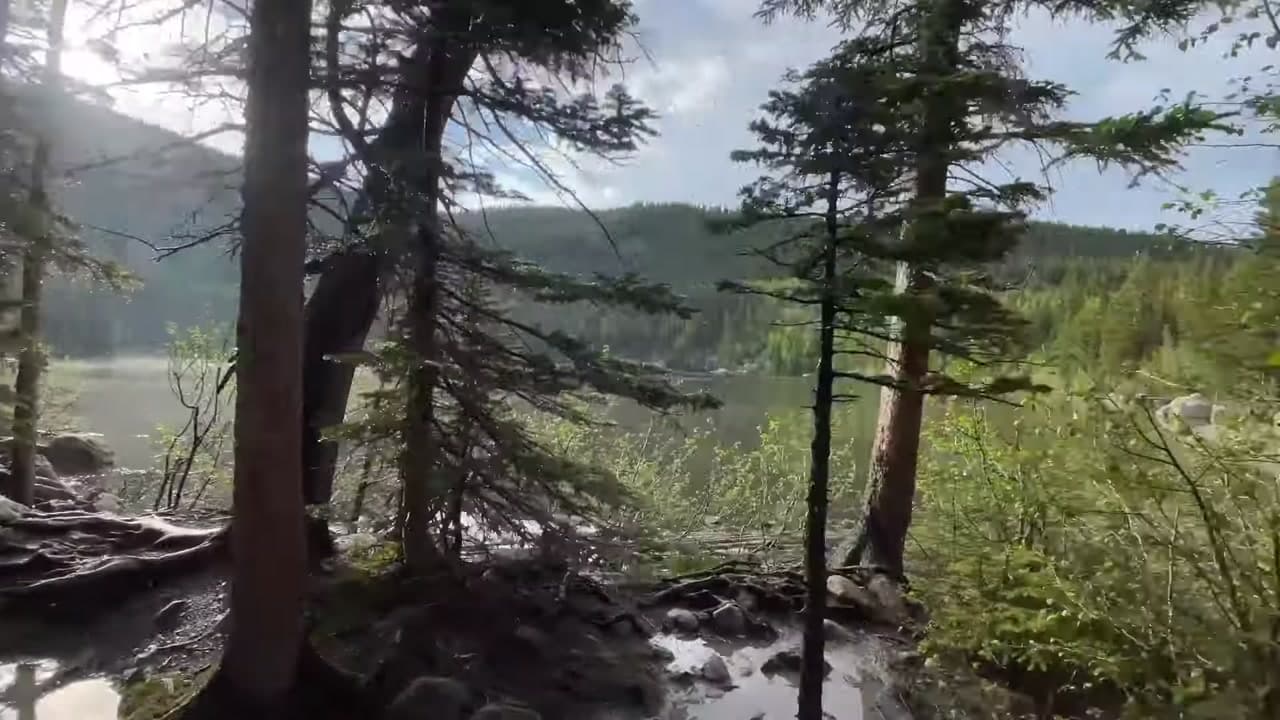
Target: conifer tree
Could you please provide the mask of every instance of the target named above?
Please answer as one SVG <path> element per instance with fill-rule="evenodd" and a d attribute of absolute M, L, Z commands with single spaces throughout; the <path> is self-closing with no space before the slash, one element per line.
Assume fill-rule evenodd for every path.
<path fill-rule="evenodd" d="M 501 400 L 517 398 L 540 409 L 573 414 L 556 395 L 584 390 L 627 396 L 652 407 L 707 403 L 705 398 L 684 398 L 654 368 L 619 360 L 564 335 L 521 321 L 503 305 L 514 297 L 550 303 L 620 303 L 642 312 L 687 314 L 691 312 L 667 286 L 646 284 L 633 276 L 582 279 L 542 272 L 535 266 L 484 247 L 484 231 L 461 223 L 466 200 L 512 196 L 475 157 L 483 154 L 522 166 L 558 189 L 568 192 L 543 161 L 535 143 L 541 133 L 582 152 L 624 157 L 649 134 L 653 113 L 616 85 L 602 93 L 552 88 L 545 76 L 561 78 L 566 88 L 585 84 L 599 61 L 612 62 L 634 18 L 626 1 L 524 3 L 513 0 L 447 0 L 422 13 L 413 7 L 390 7 L 378 45 L 413 48 L 391 77 L 381 65 L 385 52 L 371 52 L 366 29 L 345 27 L 349 19 L 359 25 L 371 17 L 355 4 L 335 5 L 327 17 L 324 80 L 336 129 L 353 150 L 352 160 L 364 178 L 350 212 L 335 202 L 330 209 L 345 219 L 344 235 L 317 246 L 319 278 L 308 304 L 306 375 L 307 495 L 310 502 L 327 502 L 336 446 L 322 441 L 320 433 L 342 421 L 350 386 L 352 363 L 332 363 L 331 356 L 359 357 L 382 298 L 395 298 L 391 342 L 380 347 L 374 362 L 381 372 L 394 374 L 407 397 L 398 426 L 403 502 L 403 547 L 410 566 L 421 571 L 440 559 L 438 533 L 445 498 L 462 461 L 452 431 L 462 425 L 485 438 L 490 465 L 510 468 L 514 476 L 546 475 L 545 481 L 560 483 L 546 463 L 556 464 L 514 425 Z M 369 96 L 386 98 L 393 109 L 371 142 L 364 139 L 372 128 L 360 112 Z M 445 135 L 449 127 L 464 141 L 459 151 Z M 477 279 L 491 295 L 473 293 Z"/>
<path fill-rule="evenodd" d="M 1027 181 L 996 183 L 977 174 L 977 165 L 1014 143 L 1057 144 L 1059 162 L 1087 158 L 1149 172 L 1173 167 L 1179 145 L 1220 124 L 1218 114 L 1187 104 L 1087 124 L 1056 120 L 1069 92 L 1057 83 L 1027 80 L 1018 73 L 1015 50 L 1004 41 L 1013 13 L 1034 7 L 1101 18 L 1127 18 L 1117 42 L 1122 49 L 1153 28 L 1184 19 L 1194 8 L 1082 2 L 935 0 L 864 2 L 860 0 L 766 0 L 761 12 L 767 19 L 785 11 L 809 15 L 828 9 L 847 27 L 862 22 L 862 35 L 876 37 L 894 52 L 895 67 L 881 93 L 900 99 L 901 125 L 912 129 L 903 158 L 913 185 L 901 213 L 901 238 L 895 242 L 877 241 L 882 255 L 897 260 L 894 301 L 879 310 L 894 320 L 887 335 L 886 371 L 874 379 L 884 386 L 861 527 L 844 559 L 847 564 L 865 562 L 901 575 L 906 537 L 911 518 L 925 396 L 932 394 L 997 396 L 1031 387 L 1026 379 L 998 372 L 979 385 L 957 381 L 931 367 L 931 353 L 957 354 L 996 369 L 1018 356 L 1007 329 L 1020 323 L 991 293 L 998 287 L 979 268 L 1003 257 L 1015 246 L 1023 230 L 1025 208 L 1043 199 L 1048 189 Z"/>

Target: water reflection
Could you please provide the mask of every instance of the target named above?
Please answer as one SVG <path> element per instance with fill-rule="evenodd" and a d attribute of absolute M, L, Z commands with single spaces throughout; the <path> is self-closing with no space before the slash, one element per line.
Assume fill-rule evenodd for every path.
<path fill-rule="evenodd" d="M 0 720 L 116 720 L 119 706 L 119 694 L 110 682 L 100 678 L 81 680 L 59 685 L 63 679 L 52 661 L 0 665 Z"/>

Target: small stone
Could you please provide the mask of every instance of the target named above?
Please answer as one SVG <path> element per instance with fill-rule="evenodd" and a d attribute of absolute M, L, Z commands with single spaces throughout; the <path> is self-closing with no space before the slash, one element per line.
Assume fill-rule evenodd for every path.
<path fill-rule="evenodd" d="M 902 625 L 910 620 L 909 612 L 900 585 L 884 574 L 876 574 L 869 580 L 867 589 L 875 600 L 875 610 L 872 614 L 873 619 L 892 625 Z"/>
<path fill-rule="evenodd" d="M 35 477 L 55 481 L 59 480 L 59 475 L 53 464 L 43 455 L 37 454 L 33 462 L 33 468 Z"/>
<path fill-rule="evenodd" d="M 666 619 L 669 625 L 680 632 L 692 633 L 698 630 L 700 623 L 697 614 L 684 608 L 672 608 L 667 612 Z"/>
<path fill-rule="evenodd" d="M 851 642 L 856 639 L 853 632 L 831 619 L 824 619 L 824 635 L 827 641 L 832 642 Z"/>
<path fill-rule="evenodd" d="M 434 720 L 464 720 L 472 704 L 472 695 L 469 689 L 456 680 L 439 677 L 420 677 L 411 682 L 405 689 L 398 694 L 388 707 L 384 717 L 388 720 L 423 720 L 428 717 Z M 504 716 L 494 716 L 495 720 Z"/>
<path fill-rule="evenodd" d="M 539 629 L 530 625 L 519 625 L 514 632 L 514 636 L 528 647 L 528 649 L 540 654 L 545 653 L 550 643 L 550 639 L 546 633 Z"/>
<path fill-rule="evenodd" d="M 798 649 L 789 649 L 778 652 L 761 666 L 761 671 L 766 675 L 772 675 L 784 673 L 800 673 L 803 665 L 803 657 Z M 824 677 L 830 674 L 832 667 L 824 658 Z"/>
<path fill-rule="evenodd" d="M 470 720 L 542 720 L 542 716 L 538 712 L 526 707 L 508 704 L 489 704 L 482 708 L 472 716 Z"/>
<path fill-rule="evenodd" d="M 101 493 L 94 501 L 94 506 L 99 512 L 116 513 L 120 513 L 122 509 L 122 502 L 116 495 L 109 493 Z"/>
<path fill-rule="evenodd" d="M 651 645 L 651 655 L 656 659 L 663 662 L 673 662 L 675 658 L 675 654 L 668 649 L 659 645 Z"/>
<path fill-rule="evenodd" d="M 716 630 L 722 634 L 736 636 L 742 634 L 746 628 L 746 617 L 743 609 L 734 603 L 728 602 L 716 609 L 712 614 L 712 623 Z"/>
<path fill-rule="evenodd" d="M 727 665 L 722 657 L 717 654 L 712 656 L 705 661 L 701 669 L 701 674 L 703 678 L 712 683 L 719 684 L 729 684 L 731 680 L 731 676 Z"/>
<path fill-rule="evenodd" d="M 0 524 L 10 523 L 18 519 L 29 512 L 29 508 L 6 497 L 0 495 Z"/>
<path fill-rule="evenodd" d="M 725 695 L 725 691 L 718 687 L 710 687 L 705 692 L 706 697 L 710 699 L 717 699 L 721 698 Z"/>
<path fill-rule="evenodd" d="M 359 553 L 366 551 L 378 545 L 379 541 L 377 537 L 371 533 L 354 533 L 338 537 L 333 543 L 336 551 L 344 554 Z"/>
<path fill-rule="evenodd" d="M 154 622 L 157 628 L 163 631 L 170 630 L 177 626 L 182 616 L 186 611 L 189 606 L 189 600 L 179 599 L 169 603 L 156 613 L 154 617 Z"/>

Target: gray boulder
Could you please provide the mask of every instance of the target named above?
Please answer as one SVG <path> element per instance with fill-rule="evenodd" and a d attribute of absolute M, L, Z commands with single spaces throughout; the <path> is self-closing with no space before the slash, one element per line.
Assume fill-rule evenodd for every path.
<path fill-rule="evenodd" d="M 55 436 L 49 440 L 43 452 L 57 472 L 62 475 L 93 475 L 102 473 L 114 466 L 114 452 L 101 440 L 101 436 L 87 433 L 68 433 Z"/>
<path fill-rule="evenodd" d="M 1214 406 L 1210 400 L 1200 393 L 1194 393 L 1190 395 L 1175 398 L 1166 405 L 1158 409 L 1156 413 L 1159 420 L 1167 426 L 1176 426 L 1179 420 L 1188 427 L 1192 429 L 1211 424 L 1213 420 Z"/>
<path fill-rule="evenodd" d="M 727 665 L 723 658 L 719 654 L 714 654 L 707 659 L 701 668 L 701 674 L 703 678 L 712 683 L 718 685 L 726 685 L 731 684 L 731 675 Z"/>
<path fill-rule="evenodd" d="M 744 610 L 733 602 L 727 602 L 713 611 L 711 617 L 712 623 L 716 630 L 722 634 L 732 636 L 740 635 L 746 630 L 747 620 Z"/>
<path fill-rule="evenodd" d="M 700 626 L 700 621 L 696 613 L 684 608 L 671 608 L 666 615 L 666 620 L 668 625 L 677 631 L 688 633 L 696 632 Z"/>
<path fill-rule="evenodd" d="M 420 677 L 411 682 L 404 690 L 400 692 L 388 707 L 385 716 L 386 720 L 464 720 L 473 706 L 473 697 L 469 689 L 458 681 L 441 677 Z"/>

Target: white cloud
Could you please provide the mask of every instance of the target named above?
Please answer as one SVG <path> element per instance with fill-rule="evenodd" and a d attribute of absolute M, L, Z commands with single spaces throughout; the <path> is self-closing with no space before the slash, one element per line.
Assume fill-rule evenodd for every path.
<path fill-rule="evenodd" d="M 637 96 L 664 115 L 677 115 L 709 112 L 715 107 L 716 99 L 724 91 L 729 79 L 729 64 L 721 54 L 681 60 L 658 60 L 656 66 L 649 72 L 638 72 L 632 78 L 630 84 Z"/>
<path fill-rule="evenodd" d="M 807 23 L 787 18 L 767 27 L 752 17 L 758 0 L 638 0 L 639 36 L 650 58 L 631 64 L 623 79 L 633 91 L 660 112 L 660 136 L 627 162 L 617 166 L 592 158 L 547 156 L 547 165 L 593 207 L 644 201 L 685 201 L 704 204 L 732 204 L 736 190 L 756 173 L 728 161 L 729 152 L 753 142 L 745 127 L 785 69 L 804 66 L 823 55 L 840 37 L 823 22 Z M 1231 62 L 1220 57 L 1222 39 L 1212 48 L 1180 53 L 1169 38 L 1160 38 L 1144 45 L 1148 62 L 1122 63 L 1106 59 L 1112 28 L 1075 22 L 1056 22 L 1034 12 L 1019 21 L 1012 40 L 1026 48 L 1029 76 L 1062 81 L 1079 93 L 1069 105 L 1069 116 L 1083 120 L 1150 107 L 1160 88 L 1221 94 L 1227 79 L 1270 61 L 1265 48 Z M 1125 176 L 1112 172 L 1099 177 L 1092 167 L 1079 165 L 1051 177 L 1060 190 L 1042 215 L 1073 222 L 1147 228 L 1160 218 L 1159 204 L 1172 196 L 1168 187 L 1153 185 L 1130 191 Z M 1244 188 L 1261 182 L 1280 166 L 1276 152 L 1201 149 L 1189 154 L 1180 182 L 1193 187 Z M 178 93 L 166 94 L 152 87 L 114 90 L 119 110 L 186 134 L 236 118 L 239 107 L 194 107 Z M 119 36 L 116 40 L 128 65 L 162 62 L 158 49 L 203 31 L 203 11 L 158 27 Z M 82 21 L 67 56 L 67 71 L 90 82 L 117 82 L 120 75 L 114 66 L 94 58 L 85 48 L 90 38 L 101 36 L 101 19 L 97 27 Z M 557 195 L 527 171 L 492 153 L 479 159 L 500 174 L 500 178 L 541 202 L 559 202 Z M 1018 174 L 1035 175 L 1038 165 L 1029 155 L 1008 158 Z M 232 135 L 215 142 L 220 149 L 238 153 L 241 139 Z"/>

